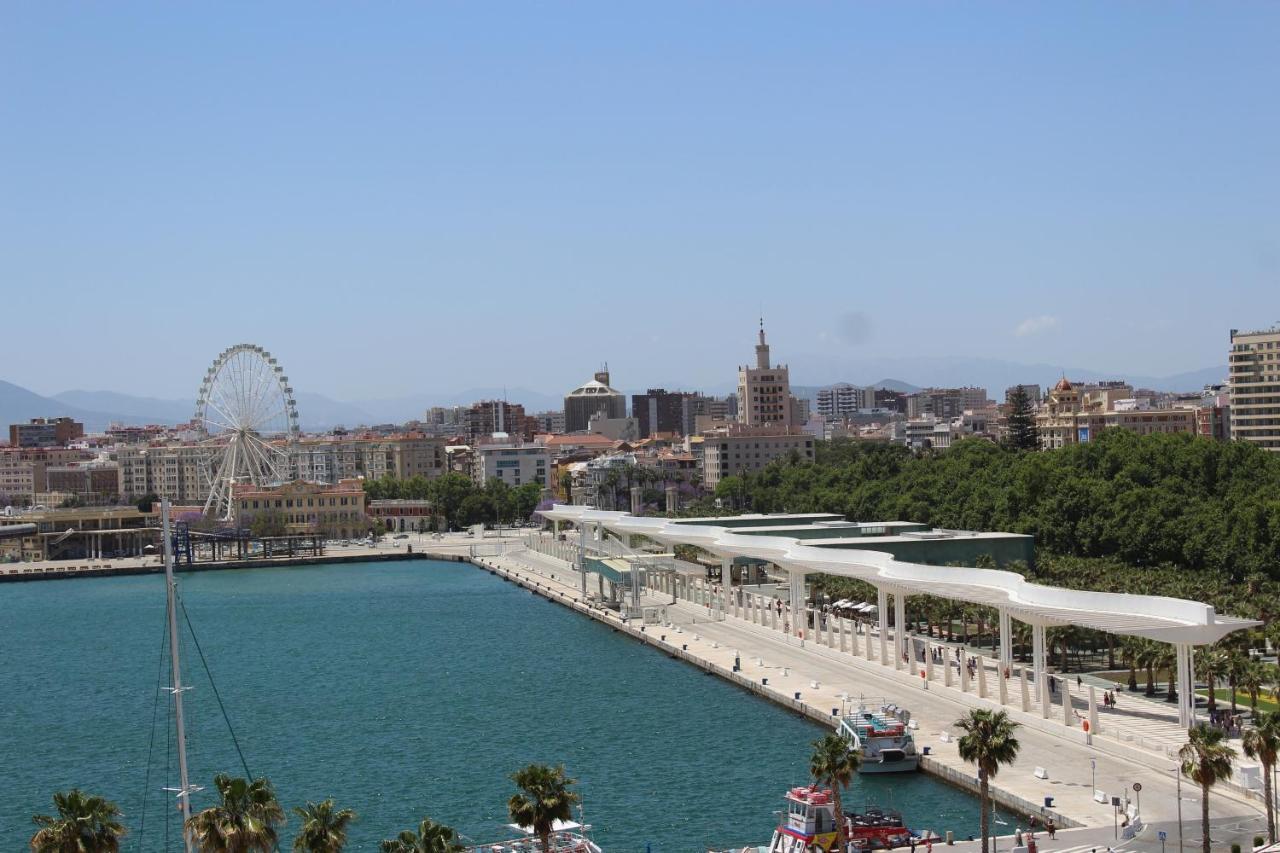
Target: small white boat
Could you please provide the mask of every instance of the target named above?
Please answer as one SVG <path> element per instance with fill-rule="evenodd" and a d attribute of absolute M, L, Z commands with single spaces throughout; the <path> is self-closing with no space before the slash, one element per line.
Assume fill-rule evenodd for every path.
<path fill-rule="evenodd" d="M 857 713 L 842 716 L 839 732 L 851 741 L 853 749 L 861 754 L 859 772 L 865 774 L 916 771 L 920 760 L 909 726 L 910 712 L 888 704 L 880 706 L 879 711 L 874 712 L 860 706 Z"/>
<path fill-rule="evenodd" d="M 573 821 L 554 821 L 549 842 L 549 849 L 544 852 L 540 840 L 531 828 L 515 824 L 507 824 L 509 828 L 523 834 L 517 838 L 467 847 L 468 853 L 602 853 L 601 848 L 587 835 L 592 827 Z"/>

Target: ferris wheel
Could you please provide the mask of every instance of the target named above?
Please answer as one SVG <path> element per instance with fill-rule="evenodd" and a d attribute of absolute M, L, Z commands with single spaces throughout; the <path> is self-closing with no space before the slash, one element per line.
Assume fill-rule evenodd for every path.
<path fill-rule="evenodd" d="M 203 486 L 207 491 L 204 512 L 225 520 L 231 517 L 231 491 L 233 483 L 271 484 L 286 481 L 290 470 L 290 450 L 299 433 L 297 408 L 288 379 L 276 358 L 262 347 L 251 344 L 237 344 L 221 352 L 206 373 L 200 388 L 193 421 L 207 451 L 202 457 L 201 473 Z"/>

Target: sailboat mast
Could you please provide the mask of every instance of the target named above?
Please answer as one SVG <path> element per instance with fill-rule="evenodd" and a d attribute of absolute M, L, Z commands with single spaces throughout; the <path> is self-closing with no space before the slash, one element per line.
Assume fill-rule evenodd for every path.
<path fill-rule="evenodd" d="M 161 503 L 165 574 L 167 593 L 167 609 L 171 663 L 171 689 L 174 699 L 176 734 L 180 782 L 178 797 L 183 824 L 183 836 L 186 853 L 193 853 L 191 837 L 187 829 L 187 823 L 191 816 L 190 793 L 186 749 L 182 694 L 186 688 L 182 686 L 176 613 L 176 583 L 174 575 L 174 558 L 170 524 L 170 504 L 168 498 L 163 498 Z"/>

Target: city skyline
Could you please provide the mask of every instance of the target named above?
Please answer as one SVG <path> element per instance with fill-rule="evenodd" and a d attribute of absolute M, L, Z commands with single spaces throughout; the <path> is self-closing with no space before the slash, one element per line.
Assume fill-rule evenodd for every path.
<path fill-rule="evenodd" d="M 1266 6 L 1162 8 L 1160 15 L 1097 3 L 1063 8 L 849 6 L 810 10 L 724 7 L 479 9 L 318 10 L 308 5 L 266 21 L 253 6 L 186 9 L 24 7 L 10 10 L 0 65 L 9 80 L 0 174 L 10 204 L 0 209 L 0 254 L 9 310 L 41 320 L 6 329 L 10 352 L 40 352 L 0 374 L 39 393 L 100 388 L 171 398 L 187 395 L 213 355 L 234 340 L 257 340 L 281 355 L 299 386 L 353 401 L 393 396 L 408 385 L 451 391 L 492 384 L 566 391 L 607 360 L 622 386 L 711 387 L 751 358 L 751 331 L 762 312 L 779 357 L 803 384 L 881 379 L 859 369 L 874 359 L 973 357 L 1158 377 L 1223 364 L 1230 329 L 1268 325 L 1280 254 L 1272 202 L 1279 188 L 1280 117 L 1257 106 L 1280 79 L 1273 47 L 1280 10 Z M 95 370 L 104 351 L 145 375 Z"/>

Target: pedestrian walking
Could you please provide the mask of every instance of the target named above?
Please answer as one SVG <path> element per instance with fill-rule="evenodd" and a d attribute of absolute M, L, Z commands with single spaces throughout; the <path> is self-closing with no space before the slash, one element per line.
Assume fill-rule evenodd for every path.
<path fill-rule="evenodd" d="M 1048 835 L 1051 840 L 1056 839 L 1056 825 L 1051 817 L 1048 820 L 1047 818 L 1045 828 Z"/>

